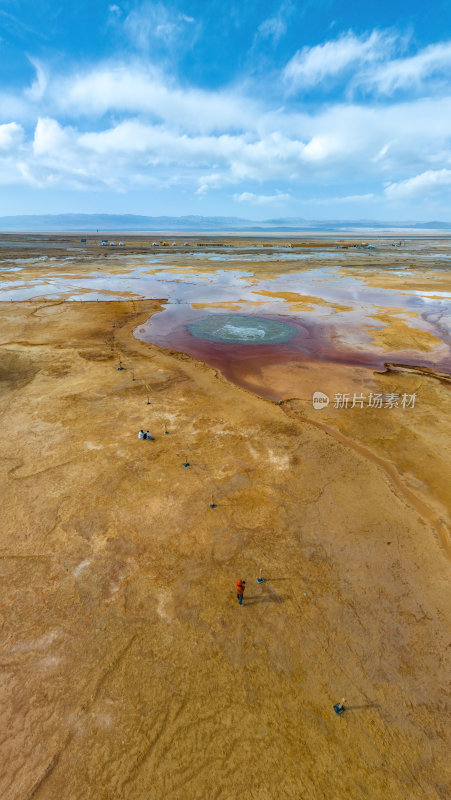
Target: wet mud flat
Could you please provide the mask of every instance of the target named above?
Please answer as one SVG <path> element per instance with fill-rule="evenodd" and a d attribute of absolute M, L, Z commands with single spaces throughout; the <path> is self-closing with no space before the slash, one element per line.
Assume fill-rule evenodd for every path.
<path fill-rule="evenodd" d="M 449 269 L 418 266 L 388 271 L 374 266 L 325 266 L 319 256 L 319 262 L 307 265 L 279 263 L 229 266 L 175 268 L 172 272 L 155 267 L 151 271 L 152 278 L 159 282 L 166 298 L 161 312 L 135 331 L 137 337 L 162 347 L 183 352 L 209 363 L 239 385 L 256 389 L 270 399 L 283 399 L 287 392 L 285 381 L 272 378 L 270 383 L 262 381 L 262 376 L 276 373 L 277 366 L 291 364 L 307 373 L 313 367 L 326 371 L 333 365 L 383 371 L 387 363 L 398 363 L 451 374 L 451 282 Z M 213 326 L 228 315 L 231 323 L 245 314 L 257 324 L 283 323 L 297 333 L 278 342 L 251 340 L 244 336 L 216 342 L 213 336 L 193 336 L 195 326 Z M 306 393 L 302 382 L 291 387 L 290 394 Z"/>
<path fill-rule="evenodd" d="M 206 317 L 190 310 L 176 306 L 135 330 L 135 337 L 162 347 L 186 353 L 219 369 L 225 377 L 246 388 L 255 388 L 258 384 L 260 394 L 274 400 L 282 400 L 286 395 L 286 388 L 282 380 L 278 386 L 276 380 L 264 383 L 261 376 L 284 366 L 293 365 L 299 370 L 316 369 L 317 375 L 323 363 L 323 370 L 327 372 L 333 364 L 367 369 L 370 376 L 372 370 L 384 371 L 387 364 L 397 360 L 407 367 L 423 367 L 437 373 L 451 374 L 451 358 L 447 347 L 442 348 L 443 357 L 435 362 L 421 352 L 415 353 L 395 350 L 388 353 L 378 352 L 373 349 L 368 335 L 368 351 L 364 349 L 349 336 L 346 329 L 341 337 L 336 326 L 315 321 L 307 315 L 302 318 L 290 317 L 287 324 L 293 332 L 285 342 L 266 343 L 243 341 L 232 341 L 224 342 L 193 335 L 193 326 L 214 327 L 216 320 L 222 320 L 223 314 L 215 312 Z M 266 315 L 262 318 L 261 313 L 253 316 L 254 324 L 277 322 L 285 317 Z M 293 387 L 293 391 L 305 395 L 306 387 L 301 380 L 298 386 Z M 227 316 L 230 324 L 240 319 L 241 314 Z"/>
<path fill-rule="evenodd" d="M 2 715 L 0 792 L 7 800 L 89 798 L 228 798 L 232 789 L 251 798 L 341 799 L 446 798 L 450 790 L 448 717 L 449 701 L 449 518 L 450 424 L 449 385 L 437 372 L 443 356 L 445 312 L 438 292 L 447 292 L 445 269 L 416 273 L 412 279 L 354 265 L 352 279 L 375 293 L 390 285 L 390 295 L 355 311 L 346 282 L 346 298 L 326 294 L 329 275 L 291 263 L 285 285 L 280 284 L 280 265 L 258 263 L 244 279 L 222 267 L 198 270 L 183 257 L 166 275 L 169 263 L 128 265 L 115 258 L 107 264 L 25 265 L 19 292 L 35 269 L 51 297 L 0 302 L 1 491 L 4 502 L 0 527 Z M 252 345 L 209 341 L 205 357 L 186 354 L 187 324 L 222 314 L 285 322 L 296 327 L 296 337 L 282 344 Z M 319 359 L 307 343 L 314 327 L 355 312 L 366 328 L 369 314 L 384 315 L 373 323 L 385 336 L 376 338 L 350 325 L 346 342 L 353 354 L 364 343 L 381 360 L 406 351 L 430 364 L 424 371 L 342 361 L 329 352 Z M 242 389 L 243 367 L 237 369 L 236 384 L 226 379 L 226 369 L 208 365 L 212 347 L 281 348 L 298 341 L 299 349 L 285 361 L 277 348 L 268 361 L 258 355 Z M 334 392 L 416 395 L 415 406 L 334 408 Z M 170 315 L 179 313 L 181 340 L 161 344 L 136 338 L 141 328 L 162 332 Z M 437 299 L 418 298 L 415 317 L 400 314 L 407 306 L 391 302 L 395 292 L 410 303 L 411 291 L 432 292 Z M 319 412 L 311 406 L 313 389 L 326 390 L 332 401 Z M 243 608 L 238 607 L 233 586 L 239 576 L 248 579 Z M 332 706 L 345 694 L 348 710 L 338 718 Z M 138 441 L 139 428 L 150 429 L 155 441 Z M 261 397 L 270 387 L 276 388 L 276 402 Z M 312 300 L 350 307 L 344 312 Z M 261 586 L 255 581 L 261 567 L 266 580 Z M 312 291 L 314 276 L 327 280 Z M 112 300 L 97 299 L 106 290 Z"/>

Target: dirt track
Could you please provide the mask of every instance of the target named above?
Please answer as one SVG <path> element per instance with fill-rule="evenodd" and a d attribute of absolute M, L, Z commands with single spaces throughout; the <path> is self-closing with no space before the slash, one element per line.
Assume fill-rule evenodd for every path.
<path fill-rule="evenodd" d="M 0 794 L 8 800 L 184 798 L 292 798 L 310 800 L 449 797 L 446 695 L 449 672 L 449 562 L 428 521 L 422 518 L 377 464 L 286 409 L 227 383 L 211 369 L 184 357 L 162 352 L 132 338 L 133 328 L 159 307 L 156 302 L 36 303 L 4 303 L 1 322 L 3 507 L 0 553 L 2 623 L 2 772 Z M 239 576 L 249 580 L 243 609 L 237 605 L 232 586 Z M 338 718 L 331 707 L 345 693 L 349 710 Z M 149 427 L 157 441 L 139 442 L 137 431 Z M 267 580 L 261 587 L 254 582 L 261 565 Z M 119 356 L 127 369 L 116 370 Z M 209 509 L 212 492 L 217 508 Z M 146 405 L 148 384 L 152 405 Z"/>

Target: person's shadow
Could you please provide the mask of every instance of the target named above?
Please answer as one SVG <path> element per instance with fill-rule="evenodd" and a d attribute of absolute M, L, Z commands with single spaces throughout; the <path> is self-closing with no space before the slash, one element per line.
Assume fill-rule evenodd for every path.
<path fill-rule="evenodd" d="M 351 706 L 345 705 L 345 711 L 358 710 L 365 709 L 378 708 L 381 706 L 377 703 L 368 703 L 370 704 L 356 705 Z"/>
<path fill-rule="evenodd" d="M 250 596 L 245 599 L 244 604 L 251 605 L 249 604 L 264 603 L 272 602 L 275 603 L 280 604 L 284 603 L 284 598 L 278 595 L 276 595 L 272 594 L 267 594 L 260 596 Z"/>

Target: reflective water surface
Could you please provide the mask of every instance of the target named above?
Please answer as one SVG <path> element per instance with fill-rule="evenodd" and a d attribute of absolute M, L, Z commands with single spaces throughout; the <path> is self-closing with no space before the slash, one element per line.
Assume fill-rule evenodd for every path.
<path fill-rule="evenodd" d="M 259 317 L 252 317 L 234 314 L 220 314 L 209 316 L 187 325 L 188 332 L 197 338 L 211 341 L 220 342 L 254 344 L 272 344 L 289 341 L 298 333 L 295 328 L 289 324 Z"/>
<path fill-rule="evenodd" d="M 33 299 L 77 301 L 118 300 L 150 298 L 161 300 L 161 311 L 135 330 L 135 336 L 165 348 L 181 351 L 226 370 L 228 365 L 241 361 L 256 363 L 316 359 L 380 368 L 387 361 L 428 366 L 451 372 L 450 346 L 451 318 L 451 284 L 447 259 L 451 247 L 431 248 L 431 244 L 415 243 L 409 250 L 392 248 L 362 254 L 361 250 L 298 250 L 285 247 L 221 252 L 214 248 L 190 253 L 118 253 L 73 255 L 69 247 L 66 255 L 31 255 L 27 252 L 5 253 L 0 262 L 0 301 Z M 422 259 L 430 255 L 427 267 Z M 429 265 L 433 257 L 438 264 Z"/>

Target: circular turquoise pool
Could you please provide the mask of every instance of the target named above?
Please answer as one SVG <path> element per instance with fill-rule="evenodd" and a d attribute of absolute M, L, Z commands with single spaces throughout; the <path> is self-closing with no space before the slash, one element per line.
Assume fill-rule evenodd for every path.
<path fill-rule="evenodd" d="M 196 338 L 219 342 L 242 344 L 272 344 L 286 342 L 295 337 L 298 332 L 294 326 L 287 323 L 270 320 L 264 318 L 234 314 L 215 314 L 191 323 L 187 327 L 189 332 Z"/>

